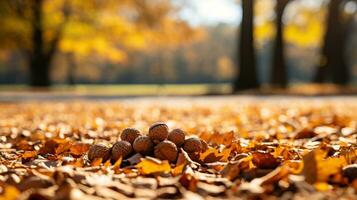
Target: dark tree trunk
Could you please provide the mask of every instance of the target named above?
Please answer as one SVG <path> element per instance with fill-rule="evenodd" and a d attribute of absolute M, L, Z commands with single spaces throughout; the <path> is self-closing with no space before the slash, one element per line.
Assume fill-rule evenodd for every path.
<path fill-rule="evenodd" d="M 43 34 L 44 30 L 43 29 L 43 0 L 33 0 L 32 4 L 32 8 L 33 15 L 31 23 L 32 29 L 32 51 L 29 56 L 30 76 L 30 85 L 38 87 L 45 87 L 50 85 L 50 75 L 49 71 L 50 65 L 50 60 L 47 58 L 44 47 Z"/>
<path fill-rule="evenodd" d="M 31 9 L 32 13 L 31 24 L 32 38 L 31 36 L 32 47 L 28 54 L 29 65 L 30 69 L 30 85 L 37 87 L 46 87 L 51 85 L 50 70 L 52 61 L 57 50 L 60 39 L 61 39 L 63 30 L 71 11 L 70 8 L 69 0 L 64 1 L 63 13 L 64 15 L 64 21 L 60 24 L 55 32 L 54 37 L 48 41 L 44 41 L 43 35 L 45 30 L 43 24 L 43 6 L 44 0 L 31 0 Z"/>
<path fill-rule="evenodd" d="M 75 58 L 75 55 L 72 53 L 68 53 L 66 54 L 67 58 L 67 81 L 69 85 L 75 85 L 75 73 L 77 66 Z"/>
<path fill-rule="evenodd" d="M 322 48 L 322 54 L 320 60 L 313 82 L 320 83 L 331 81 L 336 84 L 343 85 L 347 84 L 349 81 L 349 74 L 347 65 L 344 58 L 344 54 L 348 32 L 349 23 L 347 22 L 344 23 L 341 17 L 341 4 L 345 2 L 342 0 L 330 0 L 329 4 L 327 21 L 323 47 Z"/>
<path fill-rule="evenodd" d="M 273 57 L 273 61 L 271 79 L 271 83 L 273 86 L 285 88 L 286 87 L 288 83 L 287 76 L 287 70 L 285 62 L 284 48 L 283 33 L 283 24 L 282 19 L 284 11 L 285 8 L 289 1 L 290 0 L 277 0 L 276 11 L 276 27 L 277 33 L 276 31 L 275 45 Z"/>
<path fill-rule="evenodd" d="M 42 56 L 37 56 L 39 57 L 32 58 L 30 61 L 30 85 L 36 87 L 46 87 L 51 85 L 50 76 L 50 64 L 47 62 L 46 62 L 44 57 Z"/>
<path fill-rule="evenodd" d="M 234 87 L 233 88 L 234 92 L 247 89 L 251 89 L 258 88 L 259 84 L 257 78 L 257 72 L 255 64 L 255 53 L 254 49 L 253 28 L 253 16 L 254 0 L 242 0 L 242 5 L 243 15 L 240 35 L 239 48 L 239 61 L 237 62 L 239 71 L 237 69 L 238 76 L 234 83 Z"/>
<path fill-rule="evenodd" d="M 340 21 L 340 29 L 337 36 L 336 41 L 335 60 L 334 58 L 335 62 L 331 67 L 332 67 L 332 82 L 339 85 L 346 85 L 349 83 L 350 79 L 350 74 L 348 66 L 346 62 L 345 55 L 347 40 L 349 38 L 349 34 L 352 26 L 353 20 L 353 16 L 351 16 L 345 21 Z"/>

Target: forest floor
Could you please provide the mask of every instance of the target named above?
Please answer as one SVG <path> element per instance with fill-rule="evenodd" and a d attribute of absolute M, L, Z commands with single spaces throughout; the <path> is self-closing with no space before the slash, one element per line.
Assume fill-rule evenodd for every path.
<path fill-rule="evenodd" d="M 28 98 L 8 99 L 3 94 L 0 105 L 0 200 L 7 199 L 151 199 L 274 199 L 357 199 L 357 97 L 351 96 L 317 97 L 269 96 L 158 97 L 73 99 L 44 98 L 32 96 Z M 169 130 L 180 128 L 185 132 L 186 138 L 183 145 L 176 144 L 169 150 L 162 150 L 160 144 L 156 144 L 155 149 L 142 153 L 129 144 L 131 150 L 121 156 L 114 158 L 116 152 L 123 149 L 113 148 L 125 128 L 134 127 L 144 135 L 153 130 L 152 124 L 160 121 L 166 123 Z M 199 137 L 197 145 L 190 146 L 190 137 Z M 175 156 L 170 162 L 162 158 Z M 105 146 L 97 146 L 93 144 L 101 144 Z"/>

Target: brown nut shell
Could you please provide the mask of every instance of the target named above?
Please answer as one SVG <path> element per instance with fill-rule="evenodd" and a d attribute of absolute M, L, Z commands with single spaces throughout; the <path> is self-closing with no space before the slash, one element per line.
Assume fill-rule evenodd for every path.
<path fill-rule="evenodd" d="M 183 148 L 186 152 L 190 153 L 195 152 L 201 152 L 202 148 L 202 144 L 200 140 L 201 139 L 199 139 L 195 137 L 189 137 L 191 138 L 187 138 L 184 143 Z"/>
<path fill-rule="evenodd" d="M 119 159 L 121 156 L 124 159 L 128 157 L 132 152 L 132 147 L 130 143 L 126 141 L 118 141 L 113 145 L 111 153 L 112 153 L 112 160 L 115 161 Z"/>
<path fill-rule="evenodd" d="M 203 152 L 207 151 L 209 147 L 206 141 L 205 141 L 201 139 L 200 139 L 202 146 L 201 152 Z"/>
<path fill-rule="evenodd" d="M 153 151 L 154 145 L 150 138 L 147 136 L 140 136 L 136 138 L 133 144 L 133 147 L 134 151 L 143 155 L 148 155 L 152 153 Z"/>
<path fill-rule="evenodd" d="M 185 132 L 180 129 L 175 129 L 171 131 L 168 136 L 168 140 L 169 140 L 174 143 L 177 147 L 181 147 L 184 143 L 185 139 Z"/>
<path fill-rule="evenodd" d="M 148 135 L 152 141 L 156 144 L 160 143 L 160 142 L 165 140 L 166 139 L 167 139 L 169 133 L 169 129 L 167 125 L 165 123 L 161 122 L 156 122 L 158 123 L 154 123 L 149 129 L 149 133 Z"/>
<path fill-rule="evenodd" d="M 357 180 L 357 164 L 353 164 L 345 166 L 342 170 L 342 174 L 346 177 L 347 177 L 350 182 L 353 182 L 356 178 Z"/>
<path fill-rule="evenodd" d="M 102 144 L 95 144 L 90 147 L 88 153 L 88 159 L 91 161 L 96 160 L 94 159 L 102 158 L 102 161 L 105 161 L 109 159 L 110 157 L 111 151 L 110 153 L 110 148 Z"/>
<path fill-rule="evenodd" d="M 178 154 L 178 150 L 176 146 L 173 142 L 169 141 L 166 140 L 161 142 L 155 147 L 154 154 L 156 158 L 163 160 L 167 160 L 172 163 L 176 161 Z"/>
<path fill-rule="evenodd" d="M 123 130 L 120 136 L 121 140 L 123 140 L 129 142 L 130 144 L 134 144 L 133 143 L 137 137 L 141 136 L 140 131 L 134 128 L 127 128 Z"/>

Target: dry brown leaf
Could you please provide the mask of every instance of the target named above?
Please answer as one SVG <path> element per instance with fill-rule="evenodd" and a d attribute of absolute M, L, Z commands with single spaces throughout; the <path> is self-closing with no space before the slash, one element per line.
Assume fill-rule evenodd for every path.
<path fill-rule="evenodd" d="M 39 150 L 39 154 L 41 155 L 50 154 L 55 154 L 58 147 L 60 145 L 59 140 L 52 139 L 47 141 L 46 141 L 42 148 Z"/>
<path fill-rule="evenodd" d="M 76 156 L 81 156 L 89 150 L 89 146 L 88 144 L 78 143 L 74 143 L 76 144 L 72 144 L 70 148 L 70 151 L 71 155 Z"/>
<path fill-rule="evenodd" d="M 273 169 L 280 165 L 280 163 L 279 159 L 275 158 L 272 154 L 263 152 L 256 152 L 252 153 L 252 161 L 255 166 L 262 169 Z"/>
<path fill-rule="evenodd" d="M 67 142 L 69 141 L 62 143 L 61 142 L 55 150 L 55 154 L 59 155 L 60 154 L 67 152 L 71 147 L 72 146 L 71 142 Z"/>

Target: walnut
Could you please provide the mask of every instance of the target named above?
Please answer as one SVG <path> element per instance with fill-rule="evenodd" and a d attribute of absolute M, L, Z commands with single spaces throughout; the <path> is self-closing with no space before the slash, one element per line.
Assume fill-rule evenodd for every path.
<path fill-rule="evenodd" d="M 130 143 L 126 141 L 118 141 L 113 145 L 111 153 L 112 153 L 112 160 L 115 161 L 119 159 L 121 156 L 124 159 L 128 157 L 132 152 L 132 147 Z"/>
<path fill-rule="evenodd" d="M 184 143 L 183 149 L 188 153 L 199 152 L 202 150 L 202 144 L 200 140 L 201 139 L 199 139 L 195 137 L 189 137 L 191 138 L 187 138 Z"/>
<path fill-rule="evenodd" d="M 178 150 L 176 146 L 173 142 L 165 140 L 165 141 L 160 142 L 155 148 L 154 153 L 155 157 L 162 160 L 167 160 L 172 163 L 176 161 L 178 154 Z"/>
<path fill-rule="evenodd" d="M 134 144 L 133 143 L 137 137 L 141 136 L 140 131 L 134 128 L 127 128 L 123 130 L 120 136 L 121 140 L 123 140 L 129 142 L 130 144 Z"/>
<path fill-rule="evenodd" d="M 102 144 L 96 144 L 92 146 L 91 146 L 88 152 L 88 159 L 91 161 L 96 160 L 94 159 L 102 158 L 102 161 L 105 161 L 109 159 L 110 157 L 110 148 Z"/>
<path fill-rule="evenodd" d="M 176 144 L 177 147 L 181 147 L 184 143 L 185 139 L 185 135 L 184 131 L 183 131 L 180 129 L 175 129 L 171 131 L 168 136 L 168 140 L 169 140 Z"/>
<path fill-rule="evenodd" d="M 202 140 L 201 138 L 200 141 L 202 145 L 201 153 L 202 152 L 203 152 L 207 151 L 209 147 L 206 141 Z"/>
<path fill-rule="evenodd" d="M 200 153 L 198 152 L 189 152 L 191 153 L 187 153 L 191 160 L 196 162 L 200 162 L 199 158 L 200 160 Z"/>
<path fill-rule="evenodd" d="M 350 182 L 353 182 L 356 178 L 357 180 L 357 164 L 353 164 L 345 166 L 342 170 L 344 176 L 347 177 Z"/>
<path fill-rule="evenodd" d="M 155 123 L 149 128 L 149 134 L 148 134 L 151 140 L 156 144 L 157 144 L 166 139 L 167 139 L 169 131 L 168 127 L 165 123 L 159 122 Z"/>
<path fill-rule="evenodd" d="M 133 149 L 134 147 L 135 152 L 139 153 L 143 155 L 148 155 L 152 153 L 153 151 L 154 145 L 150 138 L 147 136 L 140 136 L 136 138 L 133 144 Z"/>

